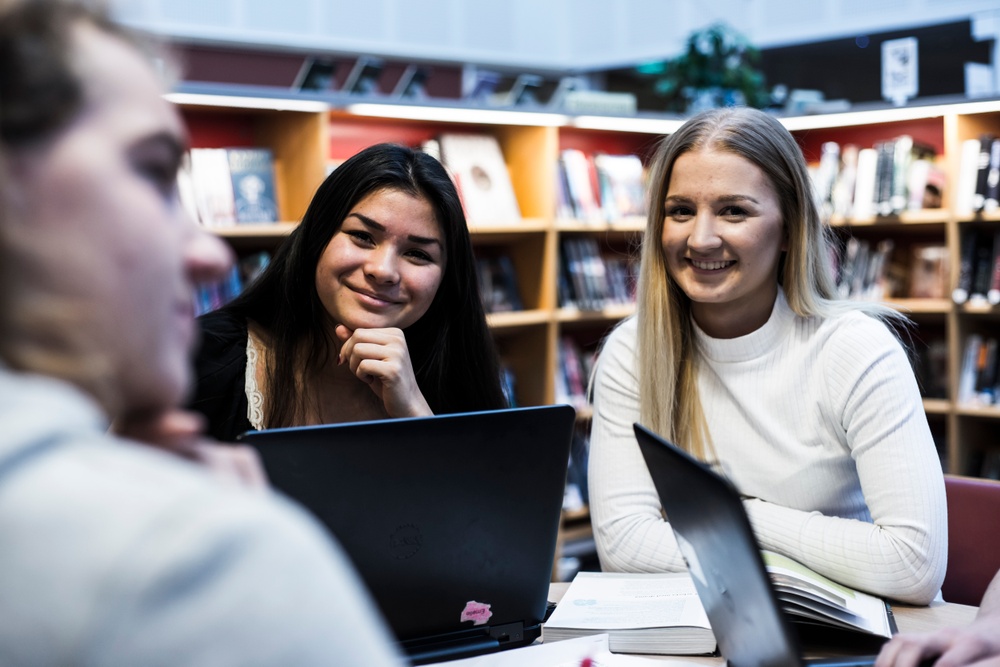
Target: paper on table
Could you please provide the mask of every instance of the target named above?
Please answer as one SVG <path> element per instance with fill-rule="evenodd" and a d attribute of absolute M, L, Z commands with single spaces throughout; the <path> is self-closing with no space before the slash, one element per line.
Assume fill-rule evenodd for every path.
<path fill-rule="evenodd" d="M 496 652 L 491 654 L 437 664 L 449 667 L 579 667 L 583 659 L 590 658 L 592 667 L 698 667 L 697 663 L 678 660 L 649 659 L 634 656 L 610 653 L 608 646 L 608 634 L 599 634 L 546 644 L 537 644 L 517 649 Z"/>

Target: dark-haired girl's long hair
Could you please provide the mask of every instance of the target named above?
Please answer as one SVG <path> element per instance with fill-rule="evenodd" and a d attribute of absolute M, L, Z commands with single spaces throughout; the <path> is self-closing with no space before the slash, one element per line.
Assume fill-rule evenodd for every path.
<path fill-rule="evenodd" d="M 265 422 L 269 428 L 296 425 L 304 400 L 300 378 L 309 378 L 310 370 L 322 368 L 336 352 L 326 325 L 328 317 L 316 290 L 316 268 L 322 252 L 354 206 L 367 195 L 388 188 L 424 198 L 431 204 L 444 235 L 446 264 L 440 286 L 427 312 L 404 332 L 417 383 L 434 414 L 499 409 L 508 405 L 502 390 L 498 355 L 484 316 L 470 237 L 458 193 L 443 166 L 428 154 L 395 144 L 379 144 L 363 150 L 336 168 L 319 187 L 299 226 L 280 247 L 265 271 L 243 294 L 224 308 L 234 315 L 257 322 L 270 336 L 266 383 L 267 399 Z"/>

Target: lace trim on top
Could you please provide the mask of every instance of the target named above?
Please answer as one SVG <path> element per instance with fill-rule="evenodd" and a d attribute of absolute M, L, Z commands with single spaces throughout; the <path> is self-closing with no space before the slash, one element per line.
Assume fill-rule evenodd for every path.
<path fill-rule="evenodd" d="M 259 355 L 255 345 L 253 335 L 248 332 L 246 354 L 245 391 L 248 401 L 248 418 L 252 427 L 257 430 L 263 430 L 263 397 L 257 383 L 257 367 Z"/>

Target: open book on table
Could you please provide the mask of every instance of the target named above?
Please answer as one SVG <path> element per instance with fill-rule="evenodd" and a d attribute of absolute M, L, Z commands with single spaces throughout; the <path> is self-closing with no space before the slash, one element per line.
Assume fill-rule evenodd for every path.
<path fill-rule="evenodd" d="M 782 608 L 798 626 L 807 625 L 817 625 L 888 638 L 895 632 L 895 624 L 888 606 L 882 599 L 837 583 L 791 559 L 773 552 L 762 551 L 763 560 Z"/>
<path fill-rule="evenodd" d="M 611 652 L 686 655 L 708 654 L 716 651 L 716 642 L 706 615 L 690 576 L 686 573 L 658 573 L 640 574 L 580 572 L 576 576 L 556 608 L 543 626 L 542 636 L 545 643 L 601 633 L 609 633 L 609 644 Z"/>

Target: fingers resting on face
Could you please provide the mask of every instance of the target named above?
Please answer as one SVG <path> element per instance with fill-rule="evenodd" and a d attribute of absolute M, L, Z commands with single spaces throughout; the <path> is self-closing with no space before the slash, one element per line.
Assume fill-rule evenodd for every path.
<path fill-rule="evenodd" d="M 368 385 L 382 401 L 389 417 L 403 417 L 424 416 L 432 414 L 418 386 L 403 331 L 396 328 L 372 329 L 358 329 L 353 331 L 340 324 L 336 329 L 336 334 L 342 342 L 339 359 L 340 364 L 347 364 L 353 374 Z"/>

